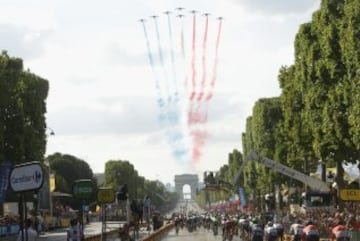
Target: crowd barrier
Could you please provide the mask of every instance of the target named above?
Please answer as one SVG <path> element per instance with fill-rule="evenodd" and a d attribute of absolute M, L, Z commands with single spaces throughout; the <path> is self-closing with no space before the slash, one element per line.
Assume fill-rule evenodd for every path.
<path fill-rule="evenodd" d="M 360 239 L 360 230 L 358 231 L 353 231 L 349 232 L 351 233 L 351 241 L 359 241 Z"/>
<path fill-rule="evenodd" d="M 112 241 L 119 240 L 119 231 L 117 230 L 113 230 L 106 233 L 106 240 L 108 241 Z M 85 241 L 101 241 L 101 238 L 102 234 L 97 234 L 95 235 L 90 236 L 86 237 L 85 236 Z"/>
<path fill-rule="evenodd" d="M 170 224 L 166 224 L 160 228 L 160 229 L 153 233 L 152 233 L 148 236 L 141 240 L 144 241 L 159 241 L 174 227 L 174 223 L 168 223 Z"/>
<path fill-rule="evenodd" d="M 0 236 L 6 236 L 13 235 L 18 233 L 20 229 L 20 226 L 18 224 L 14 224 L 12 225 L 4 226 L 0 226 Z"/>
<path fill-rule="evenodd" d="M 351 232 L 351 237 L 350 241 L 360 241 L 360 231 L 351 231 L 350 234 Z M 321 239 L 320 237 L 320 241 L 331 241 L 330 237 L 325 237 L 327 238 L 322 237 Z M 285 236 L 284 240 L 286 241 L 290 241 L 292 240 L 290 235 L 285 235 Z"/>
<path fill-rule="evenodd" d="M 141 238 L 140 239 L 140 240 L 145 241 L 160 241 L 174 226 L 174 224 L 173 223 L 169 223 L 164 225 L 160 228 L 154 232 L 150 233 L 148 236 Z M 108 241 L 112 241 L 119 240 L 119 230 L 113 230 L 106 233 L 106 240 Z M 85 241 L 100 241 L 102 236 L 101 234 L 98 234 L 86 237 L 85 236 Z"/>

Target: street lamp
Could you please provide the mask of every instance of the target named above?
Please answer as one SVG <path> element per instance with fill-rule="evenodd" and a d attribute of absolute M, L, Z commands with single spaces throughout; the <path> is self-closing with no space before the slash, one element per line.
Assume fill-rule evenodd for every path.
<path fill-rule="evenodd" d="M 49 127 L 45 127 L 50 131 L 49 134 L 50 135 L 52 135 L 50 136 L 55 135 L 55 133 L 53 129 Z"/>

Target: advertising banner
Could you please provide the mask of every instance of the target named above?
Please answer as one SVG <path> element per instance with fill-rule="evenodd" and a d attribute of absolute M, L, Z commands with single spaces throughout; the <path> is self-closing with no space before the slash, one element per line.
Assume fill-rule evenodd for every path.
<path fill-rule="evenodd" d="M 29 163 L 25 163 L 18 165 L 14 166 L 11 170 L 9 180 L 11 189 L 15 192 L 19 192 L 39 190 L 42 186 L 44 182 L 43 170 L 39 162 L 27 162 Z"/>
<path fill-rule="evenodd" d="M 240 205 L 243 207 L 245 207 L 247 203 L 246 201 L 246 197 L 244 189 L 241 187 L 239 189 Z"/>
<path fill-rule="evenodd" d="M 0 204 L 4 203 L 5 201 L 7 191 L 9 182 L 9 178 L 11 167 L 11 163 L 7 161 L 4 161 L 1 166 L 0 173 Z"/>

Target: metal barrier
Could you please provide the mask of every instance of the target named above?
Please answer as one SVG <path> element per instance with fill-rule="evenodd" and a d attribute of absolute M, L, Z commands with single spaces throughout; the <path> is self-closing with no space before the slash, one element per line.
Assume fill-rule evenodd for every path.
<path fill-rule="evenodd" d="M 284 235 L 284 239 L 285 241 L 289 241 L 293 240 L 291 235 Z M 320 238 L 320 240 L 318 241 L 330 241 L 330 239 L 328 238 Z M 356 241 L 358 241 L 357 239 Z"/>
<path fill-rule="evenodd" d="M 155 232 L 150 234 L 150 235 L 143 239 L 141 240 L 144 241 L 159 241 L 174 227 L 174 223 L 168 223 L 170 224 L 166 224 L 160 228 L 160 229 Z"/>
<path fill-rule="evenodd" d="M 143 241 L 160 241 L 174 226 L 174 224 L 173 223 L 169 223 L 164 225 L 154 232 L 152 233 L 148 236 L 141 239 Z M 120 240 L 119 235 L 119 230 L 113 230 L 106 233 L 106 241 L 111 241 Z M 91 236 L 85 237 L 85 241 L 101 241 L 101 234 L 97 234 Z"/>
<path fill-rule="evenodd" d="M 359 241 L 360 239 L 360 230 L 356 230 L 358 231 L 350 231 L 351 237 L 351 241 Z"/>
<path fill-rule="evenodd" d="M 118 230 L 113 230 L 106 233 L 106 241 L 116 241 L 114 240 L 119 239 L 119 234 Z M 101 233 L 99 234 L 94 235 L 87 237 L 85 237 L 85 241 L 101 241 L 101 235 L 102 237 Z"/>
<path fill-rule="evenodd" d="M 351 237 L 350 241 L 360 241 L 360 231 L 351 231 L 350 234 L 351 232 Z M 285 235 L 285 236 L 284 240 L 286 241 L 290 241 L 292 240 L 290 235 Z M 329 241 L 332 239 L 328 238 L 320 238 L 320 241 Z"/>

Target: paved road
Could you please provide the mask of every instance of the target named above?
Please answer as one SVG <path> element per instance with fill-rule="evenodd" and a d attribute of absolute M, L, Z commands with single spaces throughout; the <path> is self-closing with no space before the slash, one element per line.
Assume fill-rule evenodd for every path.
<path fill-rule="evenodd" d="M 188 232 L 186 228 L 182 228 L 184 229 L 180 229 L 178 234 L 175 233 L 175 230 L 171 230 L 168 234 L 162 241 L 195 241 L 193 240 L 200 241 L 222 241 L 222 236 L 220 235 L 214 236 L 212 232 L 203 228 L 197 229 L 198 230 L 192 232 Z M 235 241 L 241 241 L 240 237 L 238 236 L 234 236 L 232 240 Z"/>
<path fill-rule="evenodd" d="M 39 241 L 40 240 L 44 240 L 44 241 L 48 240 L 55 241 L 66 240 L 66 234 L 67 228 L 64 228 L 60 229 L 54 230 L 50 232 L 46 232 L 40 235 Z M 100 222 L 93 222 L 88 225 L 86 225 L 84 230 L 85 236 L 85 237 L 88 236 L 95 235 L 101 233 L 102 227 L 102 223 Z M 109 227 L 115 228 L 116 226 L 117 225 L 112 225 Z"/>
<path fill-rule="evenodd" d="M 38 240 L 45 241 L 62 241 L 66 240 L 66 230 L 68 229 L 63 229 L 59 230 L 54 231 L 56 232 L 51 232 L 40 235 L 40 239 Z M 85 237 L 101 234 L 102 227 L 102 223 L 100 222 L 93 222 L 88 225 L 85 226 L 85 231 L 84 229 Z M 120 223 L 114 222 L 108 222 L 106 225 L 107 231 L 115 230 L 119 229 L 120 225 Z M 146 229 L 141 229 L 139 234 L 140 238 L 144 237 L 150 234 L 150 232 L 145 230 Z M 109 236 L 107 240 L 111 240 L 116 241 L 121 240 L 117 237 L 111 237 Z"/>
<path fill-rule="evenodd" d="M 66 234 L 67 228 L 61 228 L 59 229 L 53 230 L 50 232 L 45 232 L 41 234 L 40 233 L 39 241 L 62 241 L 66 240 Z M 92 236 L 98 234 L 100 234 L 102 229 L 102 223 L 100 222 L 91 222 L 90 224 L 85 226 L 85 237 Z M 107 223 L 107 231 L 111 231 L 112 230 L 117 229 L 120 227 L 120 223 Z M 1 238 L 1 241 L 15 241 L 16 239 L 16 235 L 8 237 Z M 149 235 L 149 231 L 144 230 L 140 230 L 140 237 L 144 237 L 147 235 Z M 112 240 L 116 241 L 120 239 L 112 239 Z"/>

